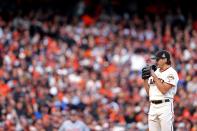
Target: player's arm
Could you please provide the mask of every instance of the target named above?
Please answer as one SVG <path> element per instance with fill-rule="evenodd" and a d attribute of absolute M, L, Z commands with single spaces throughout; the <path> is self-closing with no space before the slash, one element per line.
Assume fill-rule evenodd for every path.
<path fill-rule="evenodd" d="M 167 83 L 161 80 L 157 77 L 153 71 L 151 71 L 152 76 L 155 83 L 155 84 L 161 93 L 164 94 L 168 92 L 174 85 L 173 85 L 169 83 Z"/>
<path fill-rule="evenodd" d="M 149 87 L 148 80 L 151 75 L 151 71 L 149 66 L 145 67 L 142 69 L 142 78 L 144 82 L 143 83 L 144 86 L 148 96 L 149 94 Z"/>
<path fill-rule="evenodd" d="M 144 87 L 146 91 L 147 95 L 149 95 L 149 88 L 148 79 L 145 79 L 143 83 Z"/>

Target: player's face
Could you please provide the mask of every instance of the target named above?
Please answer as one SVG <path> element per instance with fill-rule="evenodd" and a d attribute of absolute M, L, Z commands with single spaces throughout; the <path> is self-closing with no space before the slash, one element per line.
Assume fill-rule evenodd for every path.
<path fill-rule="evenodd" d="M 162 68 L 166 61 L 164 60 L 166 59 L 160 59 L 162 58 L 156 60 L 156 61 L 158 68 Z"/>

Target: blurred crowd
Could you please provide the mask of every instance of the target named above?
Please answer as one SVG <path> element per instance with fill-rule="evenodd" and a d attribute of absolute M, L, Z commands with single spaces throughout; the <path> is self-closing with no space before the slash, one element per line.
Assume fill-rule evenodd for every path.
<path fill-rule="evenodd" d="M 31 11 L 23 15 L 19 14 L 15 16 L 10 16 L 9 21 L 0 16 L 0 48 L 3 64 L 0 70 L 0 130 L 33 131 L 57 131 L 64 120 L 69 119 L 70 110 L 76 109 L 78 113 L 77 118 L 82 121 L 92 130 L 98 131 L 109 130 L 119 131 L 128 130 L 148 130 L 147 120 L 147 116 L 149 105 L 148 97 L 142 84 L 141 73 L 141 69 L 148 64 L 154 63 L 151 59 L 155 52 L 161 49 L 166 49 L 172 54 L 172 66 L 178 71 L 179 79 L 178 90 L 174 100 L 175 117 L 174 128 L 178 131 L 197 131 L 197 54 L 197 22 L 191 17 L 186 18 L 179 12 L 176 14 L 169 13 L 164 17 L 155 16 L 153 19 L 146 15 L 142 18 L 137 15 L 129 16 L 129 14 L 122 15 L 107 15 L 103 13 L 95 19 L 89 16 L 77 17 L 69 21 L 67 16 L 59 15 L 52 12 L 35 11 Z"/>

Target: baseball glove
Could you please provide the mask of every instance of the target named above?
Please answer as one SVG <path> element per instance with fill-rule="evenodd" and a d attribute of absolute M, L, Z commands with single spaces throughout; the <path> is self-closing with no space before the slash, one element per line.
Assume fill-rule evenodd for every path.
<path fill-rule="evenodd" d="M 151 69 L 154 71 L 158 70 L 157 69 L 157 66 L 155 65 L 151 65 Z"/>
<path fill-rule="evenodd" d="M 146 80 L 147 79 L 151 76 L 151 70 L 150 66 L 146 66 L 148 67 L 144 67 L 142 70 L 142 79 Z"/>

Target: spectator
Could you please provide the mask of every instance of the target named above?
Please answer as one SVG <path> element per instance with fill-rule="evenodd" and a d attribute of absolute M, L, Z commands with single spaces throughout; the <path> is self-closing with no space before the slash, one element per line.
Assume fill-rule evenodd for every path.
<path fill-rule="evenodd" d="M 90 130 L 85 123 L 84 123 L 80 120 L 79 119 L 79 115 L 81 115 L 76 112 L 78 111 L 72 110 L 71 109 L 70 118 L 68 120 L 64 121 L 62 125 L 60 126 L 59 131 L 68 131 L 72 130 L 83 131 L 88 131 Z"/>

